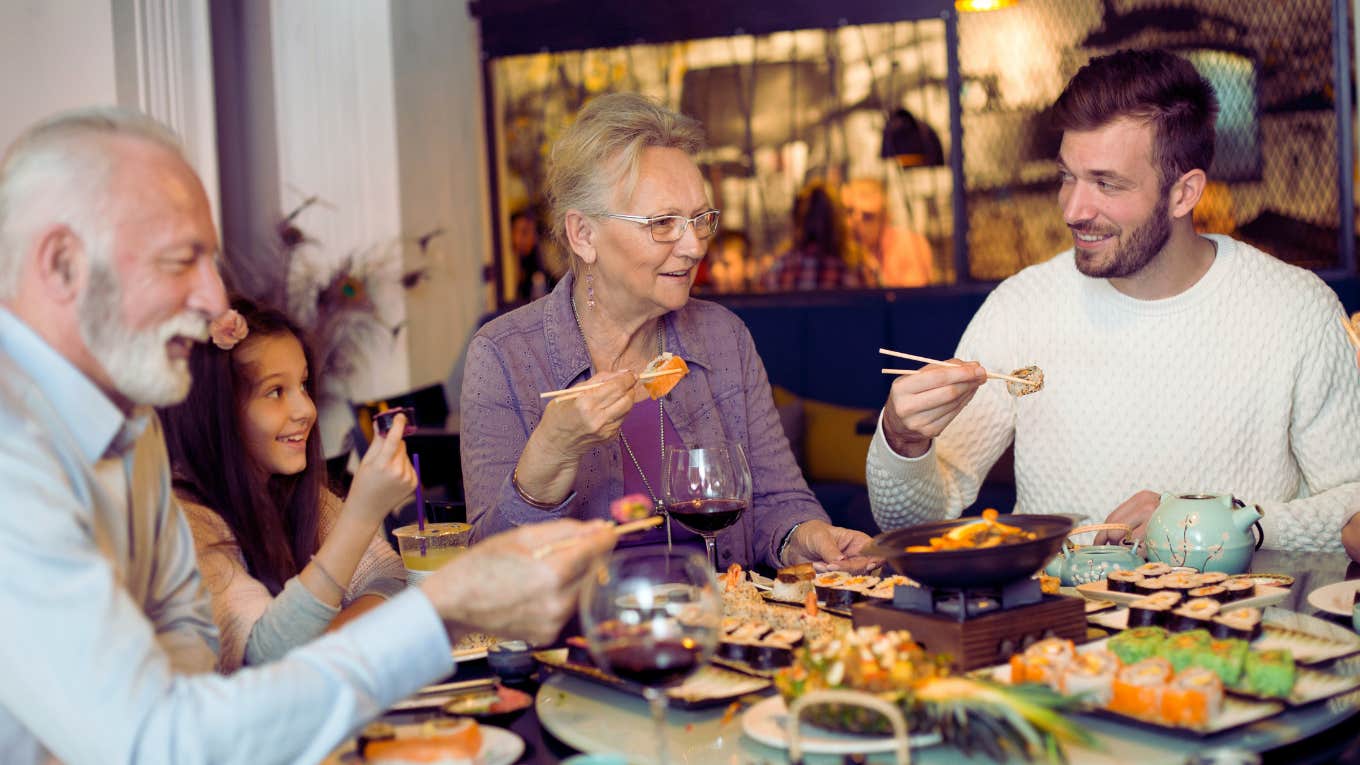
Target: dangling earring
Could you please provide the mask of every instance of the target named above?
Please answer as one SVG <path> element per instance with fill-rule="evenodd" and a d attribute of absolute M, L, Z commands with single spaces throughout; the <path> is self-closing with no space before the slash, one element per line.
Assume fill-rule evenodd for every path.
<path fill-rule="evenodd" d="M 594 280 L 592 267 L 588 265 L 585 277 L 587 296 L 587 305 L 589 310 L 594 310 L 596 306 L 596 302 L 594 294 L 593 282 Z"/>

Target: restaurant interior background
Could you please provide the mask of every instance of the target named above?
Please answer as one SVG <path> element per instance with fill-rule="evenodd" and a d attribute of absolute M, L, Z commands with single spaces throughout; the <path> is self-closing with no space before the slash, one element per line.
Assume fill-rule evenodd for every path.
<path fill-rule="evenodd" d="M 713 144 L 701 159 L 726 230 L 743 232 L 750 250 L 746 290 L 788 237 L 791 202 L 804 181 L 872 178 L 884 188 L 883 214 L 930 251 L 930 285 L 832 294 L 719 296 L 751 324 L 773 380 L 810 401 L 842 407 L 837 426 L 880 400 L 887 381 L 875 375 L 819 374 L 874 365 L 873 342 L 899 342 L 907 351 L 948 355 L 966 319 L 995 281 L 1068 246 L 1054 203 L 1056 141 L 1042 129 L 1043 110 L 1088 56 L 1124 47 L 1170 46 L 1183 51 L 1219 86 L 1224 108 L 1215 183 L 1200 212 L 1205 230 L 1229 232 L 1334 280 L 1354 276 L 1352 58 L 1355 13 L 1351 0 L 1020 0 L 996 10 L 961 12 L 949 0 L 721 3 L 696 0 L 643 13 L 625 1 L 245 0 L 14 0 L 0 5 L 0 59 L 5 65 L 0 141 L 7 144 L 25 124 L 60 108 L 111 102 L 144 109 L 180 132 L 217 208 L 229 266 L 240 289 L 281 302 L 326 338 L 334 374 L 323 402 L 322 436 L 333 454 L 352 424 L 348 403 L 447 380 L 481 317 L 516 303 L 517 260 L 510 256 L 510 213 L 540 206 L 544 152 L 578 106 L 594 94 L 638 89 L 703 120 Z M 823 441 L 810 421 L 804 427 L 809 443 Z M 845 465 L 819 469 L 834 478 Z M 809 319 L 820 306 L 831 319 Z"/>

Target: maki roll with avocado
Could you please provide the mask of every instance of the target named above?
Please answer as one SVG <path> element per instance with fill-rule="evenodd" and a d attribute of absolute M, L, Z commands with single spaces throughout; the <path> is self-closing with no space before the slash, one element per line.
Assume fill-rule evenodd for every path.
<path fill-rule="evenodd" d="M 1198 629 L 1173 635 L 1165 640 L 1158 654 L 1168 660 L 1175 671 L 1179 671 L 1195 663 L 1195 658 L 1207 649 L 1212 639 L 1210 635 L 1206 630 Z"/>
<path fill-rule="evenodd" d="M 1249 651 L 1246 656 L 1240 681 L 1234 687 L 1247 693 L 1268 698 L 1286 698 L 1291 694 L 1296 678 L 1296 667 L 1290 651 L 1283 649 L 1260 651 Z"/>
<path fill-rule="evenodd" d="M 1125 664 L 1133 664 L 1156 655 L 1168 637 L 1168 633 L 1164 628 L 1156 626 L 1145 626 L 1126 630 L 1110 638 L 1107 644 L 1108 649 L 1113 653 Z"/>

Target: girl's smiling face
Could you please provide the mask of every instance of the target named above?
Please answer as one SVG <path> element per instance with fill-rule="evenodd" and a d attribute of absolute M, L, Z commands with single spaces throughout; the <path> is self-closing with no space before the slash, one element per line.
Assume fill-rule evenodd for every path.
<path fill-rule="evenodd" d="M 316 408 L 307 389 L 309 371 L 301 343 L 290 334 L 268 336 L 251 336 L 234 351 L 234 361 L 244 373 L 247 384 L 240 406 L 241 435 L 251 460 L 267 473 L 277 475 L 296 475 L 307 468 L 307 444 L 317 417 Z"/>

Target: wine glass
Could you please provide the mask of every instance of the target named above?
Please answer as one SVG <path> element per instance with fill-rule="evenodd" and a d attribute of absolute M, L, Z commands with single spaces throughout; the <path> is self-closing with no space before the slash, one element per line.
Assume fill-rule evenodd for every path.
<path fill-rule="evenodd" d="M 672 518 L 704 538 L 710 570 L 716 570 L 716 533 L 736 523 L 752 501 L 752 477 L 740 443 L 729 442 L 719 446 L 703 448 L 667 448 L 663 487 L 667 513 Z"/>
<path fill-rule="evenodd" d="M 705 568 L 702 558 L 694 552 L 634 550 L 617 552 L 593 572 L 584 589 L 580 604 L 580 620 L 591 653 L 598 666 L 615 675 L 642 685 L 656 728 L 659 764 L 669 763 L 665 731 L 666 687 L 678 684 L 707 661 L 716 646 L 721 618 L 721 602 L 711 567 Z"/>

